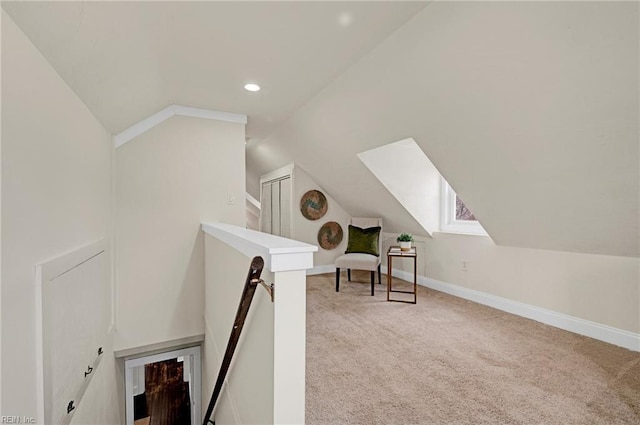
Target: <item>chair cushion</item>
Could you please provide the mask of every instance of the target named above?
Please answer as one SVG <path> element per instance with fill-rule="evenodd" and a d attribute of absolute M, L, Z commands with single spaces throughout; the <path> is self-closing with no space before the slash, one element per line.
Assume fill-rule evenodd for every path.
<path fill-rule="evenodd" d="M 380 258 L 376 256 L 368 254 L 356 253 L 349 254 L 345 254 L 337 258 L 335 262 L 335 268 L 343 268 L 359 270 L 364 270 L 375 271 L 380 263 Z"/>
<path fill-rule="evenodd" d="M 363 229 L 357 226 L 349 225 L 348 228 L 348 245 L 345 253 L 361 253 L 379 256 L 379 251 L 378 244 L 381 227 L 372 227 Z"/>

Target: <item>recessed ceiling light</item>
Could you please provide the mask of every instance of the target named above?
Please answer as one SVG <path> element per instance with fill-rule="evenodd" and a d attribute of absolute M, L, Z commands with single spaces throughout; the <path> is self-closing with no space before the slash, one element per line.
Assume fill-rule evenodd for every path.
<path fill-rule="evenodd" d="M 339 25 L 346 28 L 346 27 L 350 26 L 353 21 L 353 17 L 351 13 L 346 11 L 341 13 L 338 17 L 338 21 Z"/>
<path fill-rule="evenodd" d="M 256 84 L 252 83 L 248 83 L 243 87 L 247 90 L 253 92 L 259 91 L 260 90 L 260 86 Z"/>

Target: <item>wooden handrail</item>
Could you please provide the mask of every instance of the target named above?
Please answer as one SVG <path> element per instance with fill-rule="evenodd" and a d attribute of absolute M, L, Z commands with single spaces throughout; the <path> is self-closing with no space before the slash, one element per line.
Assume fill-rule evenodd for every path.
<path fill-rule="evenodd" d="M 263 284 L 260 278 L 264 265 L 264 261 L 262 257 L 256 255 L 252 260 L 238 308 L 222 363 L 221 364 L 217 379 L 206 413 L 203 420 L 203 425 L 214 424 L 216 423 L 210 419 L 223 385 L 225 379 L 245 322 L 256 288 L 258 284 Z"/>

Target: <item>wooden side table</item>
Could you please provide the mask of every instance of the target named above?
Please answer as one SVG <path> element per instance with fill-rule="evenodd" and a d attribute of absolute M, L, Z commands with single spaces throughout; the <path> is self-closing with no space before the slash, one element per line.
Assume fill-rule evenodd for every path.
<path fill-rule="evenodd" d="M 417 252 L 415 247 L 413 247 L 408 251 L 401 251 L 399 246 L 391 246 L 387 253 L 387 261 L 388 259 L 387 268 L 387 301 L 411 303 L 416 305 L 417 301 Z M 392 264 L 393 258 L 412 258 L 414 262 L 413 273 L 414 278 L 413 291 L 393 290 L 392 287 Z M 390 298 L 391 292 L 410 294 L 414 295 L 413 301 L 409 301 L 393 299 Z"/>

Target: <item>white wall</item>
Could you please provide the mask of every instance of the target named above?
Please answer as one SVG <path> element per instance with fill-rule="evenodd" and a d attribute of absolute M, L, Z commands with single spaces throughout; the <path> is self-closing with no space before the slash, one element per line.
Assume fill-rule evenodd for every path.
<path fill-rule="evenodd" d="M 292 203 L 293 207 L 292 216 L 292 239 L 297 240 L 318 246 L 318 251 L 314 253 L 314 266 L 320 266 L 333 264 L 336 258 L 344 253 L 347 245 L 348 235 L 348 221 L 350 216 L 336 201 L 329 193 L 320 187 L 306 171 L 296 164 L 293 171 L 293 196 Z M 310 190 L 319 190 L 326 196 L 328 204 L 327 212 L 323 217 L 317 220 L 309 220 L 304 217 L 300 210 L 300 200 L 304 194 Z M 343 240 L 337 247 L 331 250 L 327 250 L 320 247 L 317 238 L 318 232 L 322 225 L 330 221 L 335 221 L 339 223 L 343 230 Z"/>
<path fill-rule="evenodd" d="M 112 354 L 112 347 L 107 347 L 105 352 L 110 354 L 103 359 L 95 372 L 96 374 L 92 379 L 91 384 L 87 389 L 80 404 L 75 412 L 70 425 L 116 425 L 122 423 L 122 418 L 118 405 L 125 402 L 117 397 L 123 397 L 124 391 L 119 391 L 109 390 L 117 388 L 117 375 L 123 373 L 116 368 L 115 359 Z"/>
<path fill-rule="evenodd" d="M 2 239 L 2 215 L 3 217 L 2 208 L 2 160 L 1 162 L 2 154 L 2 138 L 0 134 L 0 242 Z M 2 316 L 2 272 L 2 243 L 0 243 L 0 319 Z M 3 348 L 2 327 L 0 323 L 0 379 L 2 375 L 2 358 Z M 3 412 L 2 405 L 3 405 L 2 386 L 0 383 L 0 413 Z M 2 12 L 0 22 L 0 32 L 2 28 L 2 23 L 5 19 L 4 12 Z M 2 86 L 0 83 L 0 99 L 2 99 Z M 0 66 L 0 81 L 2 78 L 2 70 Z M 0 51 L 1 53 L 1 46 Z M 1 116 L 0 121 L 1 123 Z"/>
<path fill-rule="evenodd" d="M 220 396 L 214 416 L 217 424 L 239 424 L 243 423 L 264 424 L 273 423 L 274 405 L 274 306 L 265 290 L 261 287 L 257 287 L 242 333 L 226 383 Z M 206 248 L 205 335 L 203 378 L 203 415 L 206 411 L 224 354 L 251 261 L 251 259 L 212 236 L 205 235 Z M 265 282 L 272 283 L 275 276 L 265 268 L 261 277 Z"/>
<path fill-rule="evenodd" d="M 256 174 L 256 170 L 251 170 L 247 168 L 246 173 L 246 191 L 252 196 L 259 201 L 261 192 L 260 181 L 260 175 Z"/>
<path fill-rule="evenodd" d="M 111 137 L 7 15 L 2 11 L 2 280 L 2 415 L 36 416 L 35 291 L 34 265 L 93 241 L 110 236 L 111 185 L 110 176 L 112 150 Z M 101 373 L 113 372 L 106 367 Z"/>
<path fill-rule="evenodd" d="M 117 324 L 116 349 L 125 349 L 204 333 L 203 318 L 204 298 L 204 246 L 200 223 L 204 221 L 217 221 L 244 226 L 245 220 L 244 125 L 198 118 L 175 116 L 118 148 L 116 152 L 116 271 L 116 318 Z M 227 202 L 229 196 L 235 197 L 234 205 Z"/>
<path fill-rule="evenodd" d="M 451 234 L 436 232 L 433 238 L 419 238 L 415 243 L 419 255 L 418 274 L 437 280 L 546 309 L 634 333 L 640 333 L 640 260 L 635 258 L 607 256 L 509 247 L 495 245 L 488 237 Z M 396 234 L 385 234 L 383 245 L 385 253 L 388 246 L 395 243 Z M 411 262 L 394 261 L 394 269 L 410 271 Z M 467 271 L 462 270 L 462 261 L 467 262 Z"/>

